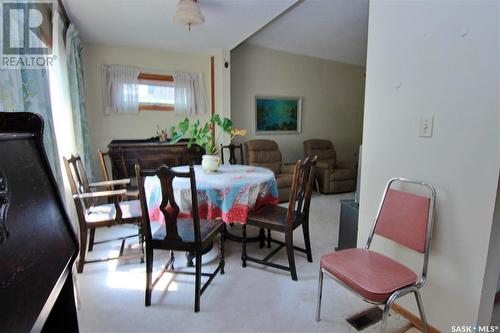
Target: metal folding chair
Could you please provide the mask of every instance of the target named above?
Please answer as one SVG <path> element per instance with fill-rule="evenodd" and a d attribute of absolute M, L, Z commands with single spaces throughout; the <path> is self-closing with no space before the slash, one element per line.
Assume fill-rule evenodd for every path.
<path fill-rule="evenodd" d="M 428 326 L 419 289 L 423 287 L 426 281 L 428 264 L 434 219 L 435 189 L 429 184 L 402 178 L 393 178 L 388 182 L 366 245 L 364 249 L 349 249 L 335 252 L 322 256 L 320 265 L 316 320 L 320 319 L 323 278 L 324 274 L 329 276 L 351 291 L 360 296 L 367 302 L 377 305 L 384 305 L 381 328 L 381 333 L 386 331 L 388 313 L 392 304 L 399 298 L 410 293 L 414 294 L 425 332 L 428 333 Z M 399 244 L 423 254 L 423 265 L 420 277 L 410 269 L 390 258 L 371 250 L 370 246 L 375 234 L 391 240 Z M 430 196 L 423 196 L 392 188 L 396 184 L 406 185 L 411 184 L 424 188 Z"/>

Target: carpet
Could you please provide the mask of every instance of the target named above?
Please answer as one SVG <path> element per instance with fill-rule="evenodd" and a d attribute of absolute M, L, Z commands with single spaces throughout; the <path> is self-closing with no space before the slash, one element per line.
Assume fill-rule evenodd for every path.
<path fill-rule="evenodd" d="M 336 195 L 314 195 L 311 204 L 310 227 L 313 258 L 313 263 L 308 263 L 304 254 L 295 251 L 298 281 L 292 281 L 289 273 L 251 263 L 245 268 L 241 268 L 241 245 L 232 241 L 226 241 L 226 274 L 216 276 L 201 298 L 201 312 L 194 313 L 194 276 L 165 274 L 152 293 L 152 306 L 144 307 L 145 266 L 138 259 L 118 260 L 85 265 L 83 273 L 77 275 L 79 299 L 79 320 L 81 332 L 339 332 L 358 332 L 344 320 L 371 306 L 330 279 L 325 277 L 323 293 L 322 319 L 319 323 L 315 321 L 315 316 L 319 263 L 320 255 L 333 251 L 337 244 L 340 206 L 339 200 L 353 198 L 353 193 Z M 102 228 L 96 231 L 96 240 L 112 238 L 137 232 L 134 227 L 122 225 L 110 228 Z M 96 245 L 93 252 L 88 254 L 88 259 L 118 254 L 120 245 L 119 241 Z M 388 325 L 390 333 L 403 332 L 411 326 L 408 321 L 392 311 Z M 213 271 L 217 264 L 218 245 L 212 251 L 203 256 L 203 271 Z M 155 251 L 154 277 L 168 258 L 167 251 Z M 268 249 L 259 249 L 257 243 L 250 243 L 247 250 L 252 256 L 264 257 Z M 125 254 L 139 253 L 137 238 L 127 240 Z M 176 269 L 187 269 L 184 253 L 176 252 Z M 284 249 L 273 258 L 276 263 L 287 264 L 286 254 Z M 294 241 L 300 248 L 304 246 L 300 227 L 294 234 Z M 380 322 L 362 330 L 367 333 L 378 332 Z M 248 227 L 248 234 L 256 235 L 258 230 Z M 240 226 L 236 224 L 230 232 L 238 233 Z M 276 239 L 282 239 L 281 235 L 275 234 Z"/>

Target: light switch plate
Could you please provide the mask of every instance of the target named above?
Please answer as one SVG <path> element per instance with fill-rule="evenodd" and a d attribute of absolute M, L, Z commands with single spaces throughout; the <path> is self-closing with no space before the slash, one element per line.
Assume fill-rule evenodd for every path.
<path fill-rule="evenodd" d="M 422 116 L 420 117 L 419 128 L 419 137 L 432 137 L 433 131 L 433 117 L 432 115 L 428 115 L 426 116 Z"/>

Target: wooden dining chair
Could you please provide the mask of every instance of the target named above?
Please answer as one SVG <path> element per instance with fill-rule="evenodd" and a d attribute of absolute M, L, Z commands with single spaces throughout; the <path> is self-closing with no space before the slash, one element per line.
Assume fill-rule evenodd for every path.
<path fill-rule="evenodd" d="M 320 264 L 316 317 L 316 321 L 320 320 L 323 277 L 326 274 L 371 304 L 384 305 L 380 332 L 385 333 L 386 329 L 388 314 L 392 304 L 399 298 L 408 294 L 414 294 L 425 333 L 429 332 L 428 326 L 419 289 L 423 287 L 426 281 L 428 262 L 434 219 L 435 189 L 429 184 L 402 178 L 393 178 L 387 184 L 373 225 L 366 244 L 365 248 L 356 248 L 343 250 L 326 254 L 321 257 Z M 411 269 L 393 259 L 374 251 L 370 250 L 371 242 L 376 234 L 417 252 L 423 255 L 423 264 L 420 277 Z M 424 195 L 407 192 L 414 185 L 428 192 Z"/>
<path fill-rule="evenodd" d="M 111 188 L 118 185 L 125 185 L 130 183 L 130 179 L 119 180 L 89 183 L 83 165 L 81 158 L 77 155 L 69 158 L 63 158 L 67 175 L 70 185 L 77 213 L 79 225 L 80 245 L 79 260 L 77 266 L 77 272 L 82 273 L 85 263 L 97 262 L 116 259 L 122 257 L 126 238 L 139 236 L 141 247 L 141 262 L 143 262 L 143 257 L 142 238 L 140 230 L 142 223 L 142 216 L 139 200 L 125 201 L 120 200 L 126 193 L 125 189 L 116 190 L 92 191 L 97 188 Z M 88 252 L 92 251 L 94 245 L 118 239 L 116 239 L 94 242 L 96 228 L 115 226 L 119 224 L 134 224 L 138 226 L 139 230 L 138 234 L 122 237 L 117 240 L 122 240 L 118 257 L 114 257 L 92 260 L 85 260 L 88 239 Z M 97 204 L 100 197 L 106 199 L 111 198 L 113 203 L 101 204 Z"/>
<path fill-rule="evenodd" d="M 292 186 L 288 207 L 284 207 L 272 205 L 265 206 L 257 211 L 249 213 L 247 223 L 243 225 L 242 231 L 243 235 L 242 246 L 242 266 L 246 267 L 248 261 L 291 272 L 292 280 L 297 281 L 297 277 L 294 254 L 294 249 L 306 253 L 308 262 L 312 262 L 312 256 L 309 232 L 309 211 L 314 179 L 314 170 L 316 162 L 316 156 L 312 159 L 306 158 L 303 162 L 297 161 L 294 168 Z M 278 247 L 271 252 L 264 259 L 259 259 L 248 256 L 246 249 L 246 225 L 254 226 L 268 230 L 267 241 L 269 246 L 272 242 L 277 243 Z M 289 266 L 269 262 L 270 258 L 283 248 L 286 248 Z M 294 246 L 293 241 L 293 231 L 302 225 L 305 249 Z M 285 242 L 273 239 L 271 236 L 271 230 L 284 233 L 285 235 Z"/>
<path fill-rule="evenodd" d="M 99 161 L 103 177 L 104 181 L 108 181 L 111 180 L 106 161 L 106 158 L 110 159 L 109 158 L 109 152 L 104 152 L 100 150 L 102 149 L 98 149 L 98 153 Z"/>
<path fill-rule="evenodd" d="M 186 274 L 195 275 L 195 299 L 194 312 L 200 312 L 200 297 L 217 274 L 224 274 L 224 237 L 222 233 L 224 229 L 224 223 L 220 220 L 199 220 L 197 192 L 194 168 L 190 166 L 188 172 L 176 172 L 165 165 L 156 170 L 142 170 L 138 162 L 135 167 L 137 181 L 139 189 L 141 207 L 143 214 L 143 229 L 146 246 L 146 278 L 145 305 L 150 307 L 152 290 L 165 272 L 171 268 L 171 272 L 177 274 Z M 146 198 L 144 186 L 144 179 L 149 176 L 157 176 L 160 180 L 162 196 L 160 207 L 165 223 L 156 231 L 152 233 L 148 211 L 148 204 Z M 177 218 L 180 211 L 174 196 L 173 181 L 175 177 L 188 178 L 190 182 L 192 206 L 196 208 L 192 210 L 192 218 Z M 220 256 L 219 264 L 213 273 L 202 273 L 202 251 L 212 246 L 214 239 L 219 234 Z M 174 271 L 174 263 L 175 259 L 173 251 L 195 252 L 195 272 Z M 154 282 L 152 280 L 154 250 L 170 250 L 170 258 Z M 208 276 L 206 283 L 201 287 L 201 276 Z"/>
<path fill-rule="evenodd" d="M 91 192 L 91 186 L 90 186 L 80 156 L 72 157 L 67 161 L 71 161 L 73 174 L 70 176 L 68 172 L 67 174 L 71 182 L 74 177 L 74 182 L 80 186 L 76 189 L 84 192 L 82 193 L 87 193 Z M 106 165 L 104 162 L 104 154 L 102 155 L 99 149 L 99 155 L 101 166 L 106 170 L 106 174 L 104 176 L 104 182 L 96 183 L 92 183 L 93 187 L 99 187 L 107 191 L 112 191 L 115 189 L 120 189 L 124 188 L 125 184 L 130 183 L 130 179 L 123 179 L 109 183 L 110 179 L 107 175 L 107 170 Z M 93 249 L 95 235 L 95 229 L 93 226 L 89 226 L 89 233 L 88 250 L 90 253 Z M 88 198 L 84 200 L 86 207 L 92 207 L 97 199 L 92 198 Z M 107 196 L 107 203 L 111 204 L 114 200 L 113 196 Z"/>
<path fill-rule="evenodd" d="M 112 178 L 109 172 L 108 165 L 106 161 L 107 158 L 109 161 L 109 150 L 108 152 L 104 152 L 99 149 L 98 148 L 98 153 L 99 161 L 104 181 L 108 181 L 112 180 Z M 123 187 L 127 190 L 126 193 L 126 198 L 130 200 L 138 199 L 139 197 L 139 192 L 137 187 L 132 185 L 130 183 Z M 111 190 L 116 189 L 111 186 L 106 189 Z"/>
<path fill-rule="evenodd" d="M 237 164 L 236 154 L 236 150 L 238 150 L 239 148 L 240 154 L 240 164 L 244 164 L 243 149 L 243 145 L 241 144 L 235 144 L 231 143 L 231 144 L 225 146 L 221 144 L 221 159 L 223 164 L 225 163 L 224 154 L 224 150 L 228 149 L 229 151 L 229 161 L 228 159 L 229 164 Z"/>

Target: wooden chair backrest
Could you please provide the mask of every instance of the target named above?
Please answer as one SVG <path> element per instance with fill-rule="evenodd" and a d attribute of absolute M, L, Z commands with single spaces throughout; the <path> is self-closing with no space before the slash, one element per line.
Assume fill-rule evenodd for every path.
<path fill-rule="evenodd" d="M 221 159 L 223 164 L 225 162 L 224 155 L 224 151 L 225 149 L 229 149 L 229 154 L 230 152 L 229 159 L 229 163 L 231 164 L 235 164 L 237 163 L 236 154 L 236 150 L 239 149 L 240 151 L 240 164 L 244 164 L 243 148 L 243 144 L 235 144 L 231 143 L 231 144 L 225 146 L 221 145 Z"/>
<path fill-rule="evenodd" d="M 145 193 L 144 183 L 145 177 L 155 176 L 159 178 L 161 186 L 161 194 L 162 200 L 159 208 L 164 217 L 166 232 L 165 241 L 169 241 L 174 244 L 184 242 L 180 236 L 178 231 L 177 224 L 178 217 L 180 210 L 175 200 L 173 186 L 173 181 L 175 177 L 189 178 L 190 183 L 192 206 L 192 215 L 194 232 L 194 236 L 195 243 L 201 244 L 201 237 L 199 216 L 196 183 L 194 168 L 191 165 L 188 172 L 177 172 L 165 165 L 155 170 L 142 170 L 139 163 L 136 163 L 135 168 L 137 182 L 139 189 L 139 194 L 143 218 L 143 229 L 145 233 L 145 238 L 148 242 L 152 237 L 147 200 Z"/>
<path fill-rule="evenodd" d="M 315 173 L 314 171 L 317 158 L 316 156 L 311 159 L 307 158 L 303 161 L 297 161 L 295 165 L 294 170 L 287 214 L 287 225 L 291 226 L 296 218 L 301 218 L 308 219 L 309 215 L 309 210 Z"/>
<path fill-rule="evenodd" d="M 104 152 L 99 149 L 98 148 L 98 153 L 100 165 L 103 176 L 104 181 L 110 181 L 111 179 L 108 168 L 106 162 L 106 158 L 110 159 L 109 158 L 109 152 Z"/>
<path fill-rule="evenodd" d="M 88 181 L 83 168 L 83 164 L 79 156 L 72 156 L 68 159 L 63 156 L 63 159 L 67 175 L 69 181 L 72 194 L 88 193 L 89 191 Z M 85 228 L 85 214 L 88 208 L 93 207 L 95 203 L 92 198 L 84 199 L 74 198 L 74 201 L 77 213 L 79 225 L 81 230 Z M 81 175 L 83 170 L 83 176 Z"/>
<path fill-rule="evenodd" d="M 73 194 L 90 193 L 90 189 L 88 180 L 81 157 L 78 155 L 75 156 L 71 155 L 70 159 L 63 158 L 68 179 L 70 183 L 70 187 Z M 92 198 L 87 199 L 83 199 L 84 204 L 82 208 L 87 209 L 94 206 L 96 204 Z M 75 199 L 75 203 L 80 201 L 79 199 Z"/>
<path fill-rule="evenodd" d="M 317 155 L 312 158 L 307 158 L 303 163 L 303 168 L 302 177 L 300 180 L 300 189 L 298 194 L 297 205 L 297 211 L 308 219 L 310 205 L 312 194 L 315 176 L 315 168 L 317 160 Z"/>

